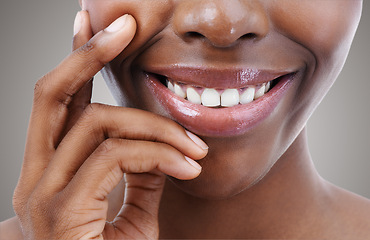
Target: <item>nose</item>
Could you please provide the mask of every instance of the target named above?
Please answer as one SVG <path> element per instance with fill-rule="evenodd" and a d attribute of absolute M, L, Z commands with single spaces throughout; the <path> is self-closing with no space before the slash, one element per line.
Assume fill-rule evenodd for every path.
<path fill-rule="evenodd" d="M 241 39 L 249 39 L 258 40 L 264 38 L 267 34 L 269 30 L 269 22 L 266 13 L 260 3 L 255 0 L 203 0 L 191 1 L 187 0 L 181 2 L 176 8 L 173 18 L 173 22 L 174 32 L 185 41 L 190 41 L 194 39 L 207 39 L 212 46 L 217 47 L 229 47 L 233 45 Z"/>

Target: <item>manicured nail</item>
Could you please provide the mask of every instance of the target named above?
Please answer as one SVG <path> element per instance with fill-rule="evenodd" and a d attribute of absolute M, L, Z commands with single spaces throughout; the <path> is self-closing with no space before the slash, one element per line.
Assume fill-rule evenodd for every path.
<path fill-rule="evenodd" d="M 85 1 L 86 0 L 82 0 L 81 3 L 81 9 L 86 10 L 85 4 L 86 6 Z"/>
<path fill-rule="evenodd" d="M 74 27 L 73 32 L 75 36 L 81 29 L 82 25 L 82 19 L 81 14 L 79 11 L 76 15 L 74 22 Z"/>
<path fill-rule="evenodd" d="M 184 156 L 187 161 L 194 167 L 199 170 L 203 169 L 202 168 L 197 162 L 190 158 L 186 156 Z"/>
<path fill-rule="evenodd" d="M 127 20 L 128 16 L 128 14 L 126 14 L 117 19 L 106 28 L 105 31 L 113 33 L 114 32 L 116 32 L 123 28 Z"/>
<path fill-rule="evenodd" d="M 186 130 L 185 131 L 189 138 L 193 140 L 193 142 L 197 144 L 198 146 L 204 150 L 205 150 L 209 149 L 208 145 L 202 140 L 199 137 L 192 133 Z"/>

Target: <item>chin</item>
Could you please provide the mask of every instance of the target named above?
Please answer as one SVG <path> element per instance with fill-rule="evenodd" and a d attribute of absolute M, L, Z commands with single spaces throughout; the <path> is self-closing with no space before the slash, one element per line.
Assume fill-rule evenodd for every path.
<path fill-rule="evenodd" d="M 260 179 L 257 179 L 249 181 L 234 181 L 236 182 L 231 184 L 227 182 L 215 184 L 209 179 L 200 176 L 196 179 L 184 181 L 185 180 L 180 180 L 169 177 L 170 182 L 176 186 L 180 190 L 185 193 L 194 197 L 203 199 L 212 200 L 223 200 L 231 198 L 249 189 L 258 183 Z"/>
<path fill-rule="evenodd" d="M 260 182 L 268 173 L 271 167 L 266 167 L 267 163 L 262 169 L 262 163 L 256 166 L 242 167 L 235 169 L 226 166 L 218 167 L 214 165 L 208 167 L 206 163 L 199 163 L 202 165 L 203 169 L 202 173 L 196 178 L 192 180 L 180 180 L 172 177 L 168 177 L 171 183 L 183 192 L 194 197 L 203 199 L 214 200 L 219 200 L 228 199 L 250 189 L 254 186 L 260 183 Z M 221 167 L 225 171 L 218 171 Z M 249 171 L 245 169 L 250 169 Z"/>

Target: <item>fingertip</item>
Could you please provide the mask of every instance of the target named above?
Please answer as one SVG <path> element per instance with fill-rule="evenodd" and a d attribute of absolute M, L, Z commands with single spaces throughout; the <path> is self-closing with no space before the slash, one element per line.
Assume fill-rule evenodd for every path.
<path fill-rule="evenodd" d="M 106 32 L 114 33 L 120 31 L 124 28 L 129 17 L 129 15 L 127 14 L 124 15 L 118 18 L 114 21 L 107 27 L 105 29 Z"/>
<path fill-rule="evenodd" d="M 203 158 L 208 154 L 208 150 L 209 148 L 207 144 L 199 137 L 191 132 L 185 130 L 186 135 L 190 138 L 195 145 L 197 145 L 198 149 L 195 160 L 196 158 L 197 160 Z"/>
<path fill-rule="evenodd" d="M 159 161 L 157 168 L 157 169 L 165 174 L 173 177 L 174 178 L 181 180 L 189 180 L 197 178 L 200 174 L 202 170 L 202 168 L 196 161 L 189 157 L 184 155 L 179 155 L 175 157 L 171 157 L 171 161 L 166 163 L 162 161 Z"/>
<path fill-rule="evenodd" d="M 74 36 L 78 34 L 81 28 L 82 24 L 82 22 L 81 11 L 77 12 L 77 13 L 75 17 L 73 30 L 73 34 Z"/>
<path fill-rule="evenodd" d="M 90 20 L 88 12 L 85 10 L 80 10 L 76 15 L 74 23 L 74 27 L 73 46 L 73 50 L 75 50 L 79 48 L 89 41 L 92 36 L 93 36 L 90 24 Z"/>
<path fill-rule="evenodd" d="M 126 14 L 127 16 L 126 15 L 127 19 L 127 23 L 135 30 L 136 33 L 137 24 L 136 20 L 132 15 L 128 14 Z"/>
<path fill-rule="evenodd" d="M 208 150 L 209 148 L 208 146 L 204 141 L 194 134 L 186 130 L 185 131 L 189 138 L 203 150 Z"/>
<path fill-rule="evenodd" d="M 125 14 L 114 21 L 107 27 L 103 30 L 106 33 L 115 35 L 119 35 L 124 34 L 124 40 L 129 43 L 133 38 L 136 32 L 136 21 L 133 16 L 129 14 Z"/>
<path fill-rule="evenodd" d="M 182 180 L 189 180 L 194 179 L 199 176 L 202 170 L 202 167 L 194 160 L 186 156 L 184 156 L 185 161 L 186 159 L 187 165 L 176 177 L 175 175 L 175 177 Z"/>
<path fill-rule="evenodd" d="M 127 19 L 126 19 L 128 27 L 128 31 L 131 32 L 132 37 L 131 37 L 130 41 L 132 40 L 136 33 L 137 27 L 137 23 L 135 19 L 132 15 L 128 14 L 127 15 Z"/>
<path fill-rule="evenodd" d="M 74 36 L 80 33 L 81 31 L 86 32 L 86 30 L 91 30 L 90 26 L 89 15 L 87 11 L 86 10 L 82 10 L 77 12 L 74 22 L 74 26 L 73 31 Z"/>
<path fill-rule="evenodd" d="M 126 14 L 118 18 L 107 27 L 101 31 L 96 34 L 93 39 L 95 43 L 99 48 L 103 54 L 101 60 L 103 62 L 109 62 L 126 48 L 131 42 L 135 35 L 136 31 L 136 21 L 130 14 Z"/>
<path fill-rule="evenodd" d="M 193 167 L 198 171 L 200 172 L 202 169 L 202 167 L 194 160 L 186 156 L 184 156 L 186 161 Z"/>

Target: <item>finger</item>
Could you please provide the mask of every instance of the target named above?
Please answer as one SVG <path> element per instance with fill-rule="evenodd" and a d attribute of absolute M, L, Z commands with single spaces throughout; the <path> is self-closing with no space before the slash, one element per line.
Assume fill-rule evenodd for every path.
<path fill-rule="evenodd" d="M 41 176 L 51 157 L 59 140 L 60 135 L 65 127 L 65 123 L 68 116 L 68 106 L 74 96 L 104 65 L 115 57 L 126 47 L 133 37 L 136 26 L 135 21 L 130 15 L 125 15 L 114 22 L 106 29 L 98 33 L 86 44 L 74 52 L 69 56 L 55 69 L 36 83 L 33 109 L 31 116 L 26 149 L 26 155 L 23 166 L 22 175 L 22 179 L 26 179 L 27 186 L 34 186 Z"/>
<path fill-rule="evenodd" d="M 62 135 L 66 134 L 73 124 L 78 118 L 78 114 L 64 114 L 67 116 L 63 116 L 68 123 L 64 126 L 63 124 L 57 124 L 49 118 L 56 117 L 54 113 L 49 111 L 49 115 L 50 116 L 45 116 L 48 112 L 46 104 L 41 104 L 40 108 L 46 107 L 44 109 L 38 110 L 34 107 L 30 121 L 27 145 L 26 146 L 24 163 L 20 177 L 20 183 L 27 183 L 27 185 L 18 184 L 17 191 L 27 196 L 42 174 L 44 172 L 39 170 L 45 168 L 45 164 L 51 159 L 54 152 L 55 142 L 58 144 L 61 140 L 62 136 L 59 137 L 56 141 L 51 140 L 47 137 L 50 133 L 63 131 Z M 73 51 L 87 43 L 92 36 L 89 17 L 87 11 L 79 11 L 75 18 L 73 44 Z M 76 95 L 73 102 L 69 108 L 69 112 L 81 113 L 83 108 L 90 103 L 92 86 L 92 82 L 90 80 Z M 30 173 L 35 175 L 30 179 Z M 39 120 L 43 117 L 43 121 Z M 32 161 L 32 165 L 28 164 Z M 50 131 L 53 127 L 54 129 Z"/>
<path fill-rule="evenodd" d="M 61 199 L 65 199 L 69 206 L 73 206 L 74 212 L 85 212 L 89 209 L 91 213 L 78 216 L 78 223 L 86 222 L 89 226 L 87 235 L 92 237 L 100 235 L 106 219 L 107 204 L 107 196 L 120 181 L 125 173 L 145 173 L 157 169 L 164 173 L 180 179 L 191 179 L 199 175 L 200 171 L 200 167 L 194 167 L 196 163 L 189 163 L 180 152 L 166 144 L 143 141 L 138 141 L 118 139 L 109 139 L 102 143 L 99 147 L 80 168 L 75 176 L 70 183 L 59 195 Z M 154 199 L 158 199 L 161 188 L 160 180 L 158 180 L 157 187 Z M 151 211 L 157 207 L 153 205 L 148 207 L 144 206 L 143 211 L 147 210 Z M 148 191 L 156 185 L 152 180 L 148 186 Z M 142 201 L 132 202 L 141 205 Z M 39 188 L 34 192 L 42 191 L 44 190 Z M 75 219 L 70 219 L 71 222 Z M 79 233 L 84 235 L 86 233 Z"/>
<path fill-rule="evenodd" d="M 60 135 L 58 143 L 59 143 L 77 121 L 86 107 L 87 105 L 91 103 L 92 92 L 93 86 L 93 78 L 85 84 L 74 96 L 71 102 L 68 107 L 69 110 L 65 128 L 64 129 L 62 134 Z M 81 47 L 89 41 L 93 36 L 89 15 L 87 11 L 83 10 L 78 12 L 75 19 L 74 30 L 74 35 L 72 45 L 74 51 Z"/>
<path fill-rule="evenodd" d="M 157 169 L 165 174 L 172 176 L 179 179 L 186 180 L 192 179 L 196 177 L 200 174 L 201 168 L 194 160 L 186 159 L 183 154 L 178 151 L 174 148 L 166 144 L 147 141 L 143 141 L 120 139 L 111 139 L 104 141 L 84 163 L 79 169 L 69 184 L 63 192 L 73 195 L 79 199 L 103 199 L 109 194 L 122 178 L 124 173 L 145 173 Z"/>
<path fill-rule="evenodd" d="M 117 185 L 121 180 L 125 173 L 142 173 L 151 172 L 155 169 L 174 177 L 181 179 L 191 179 L 197 177 L 201 170 L 199 165 L 194 161 L 186 158 L 178 151 L 167 144 L 153 142 L 110 138 L 103 142 L 85 162 L 79 169 L 76 174 L 66 188 L 57 195 L 52 195 L 64 200 L 58 205 L 65 206 L 75 213 L 81 214 L 70 214 L 69 211 L 62 213 L 68 215 L 69 222 L 76 223 L 81 226 L 78 234 L 87 237 L 85 238 L 99 236 L 103 231 L 107 215 L 108 205 L 107 196 Z M 38 185 L 34 193 L 35 196 L 49 196 L 42 185 Z M 155 188 L 156 183 L 154 179 L 147 188 Z M 161 187 L 158 179 L 156 195 Z M 69 227 L 75 229 L 74 225 Z"/>
<path fill-rule="evenodd" d="M 173 121 L 164 117 L 142 110 L 103 105 L 99 104 L 91 104 L 79 121 L 71 130 L 59 146 L 45 174 L 43 181 L 47 183 L 53 182 L 53 187 L 50 186 L 50 191 L 57 192 L 64 188 L 83 163 L 95 150 L 100 144 L 108 138 L 115 138 L 152 141 L 165 143 L 175 148 L 184 155 L 194 159 L 202 159 L 207 153 L 206 145 L 201 139 L 190 133 L 185 131 L 182 127 Z M 144 147 L 141 151 L 147 151 Z"/>
<path fill-rule="evenodd" d="M 75 19 L 74 24 L 74 34 L 72 44 L 73 48 L 73 52 L 74 51 L 81 47 L 89 41 L 93 36 L 93 31 L 92 33 L 90 18 L 88 12 L 85 10 L 81 10 L 83 11 L 78 12 Z"/>
<path fill-rule="evenodd" d="M 143 234 L 148 239 L 158 239 L 159 232 L 158 229 L 158 212 L 161 198 L 165 181 L 165 178 L 163 174 L 157 171 L 153 171 L 149 173 L 139 174 L 125 174 L 125 180 L 126 184 L 125 191 L 125 198 L 124 203 L 119 213 L 110 226 L 106 226 L 104 234 L 108 237 L 111 233 L 113 226 L 120 232 L 135 239 L 142 238 Z"/>
<path fill-rule="evenodd" d="M 92 79 L 78 92 L 77 92 L 73 99 L 68 107 L 68 115 L 66 119 L 66 123 L 62 133 L 61 133 L 57 142 L 56 141 L 56 146 L 60 145 L 59 144 L 65 136 L 76 123 L 77 122 L 87 106 L 91 103 L 92 91 L 93 87 L 93 83 Z"/>
<path fill-rule="evenodd" d="M 33 110 L 31 118 L 31 125 L 30 129 L 34 129 L 39 134 L 32 134 L 31 136 L 39 135 L 42 139 L 35 139 L 37 144 L 38 140 L 45 141 L 44 137 L 52 147 L 55 147 L 62 129 L 65 127 L 65 122 L 68 115 L 68 107 L 76 93 L 108 62 L 116 56 L 126 47 L 131 40 L 135 32 L 135 21 L 131 16 L 126 15 L 119 18 L 114 22 L 105 30 L 99 32 L 84 45 L 69 56 L 55 69 L 38 81 L 35 88 L 35 92 Z M 116 31 L 112 33 L 112 26 Z M 118 26 L 122 27 L 117 30 Z"/>

